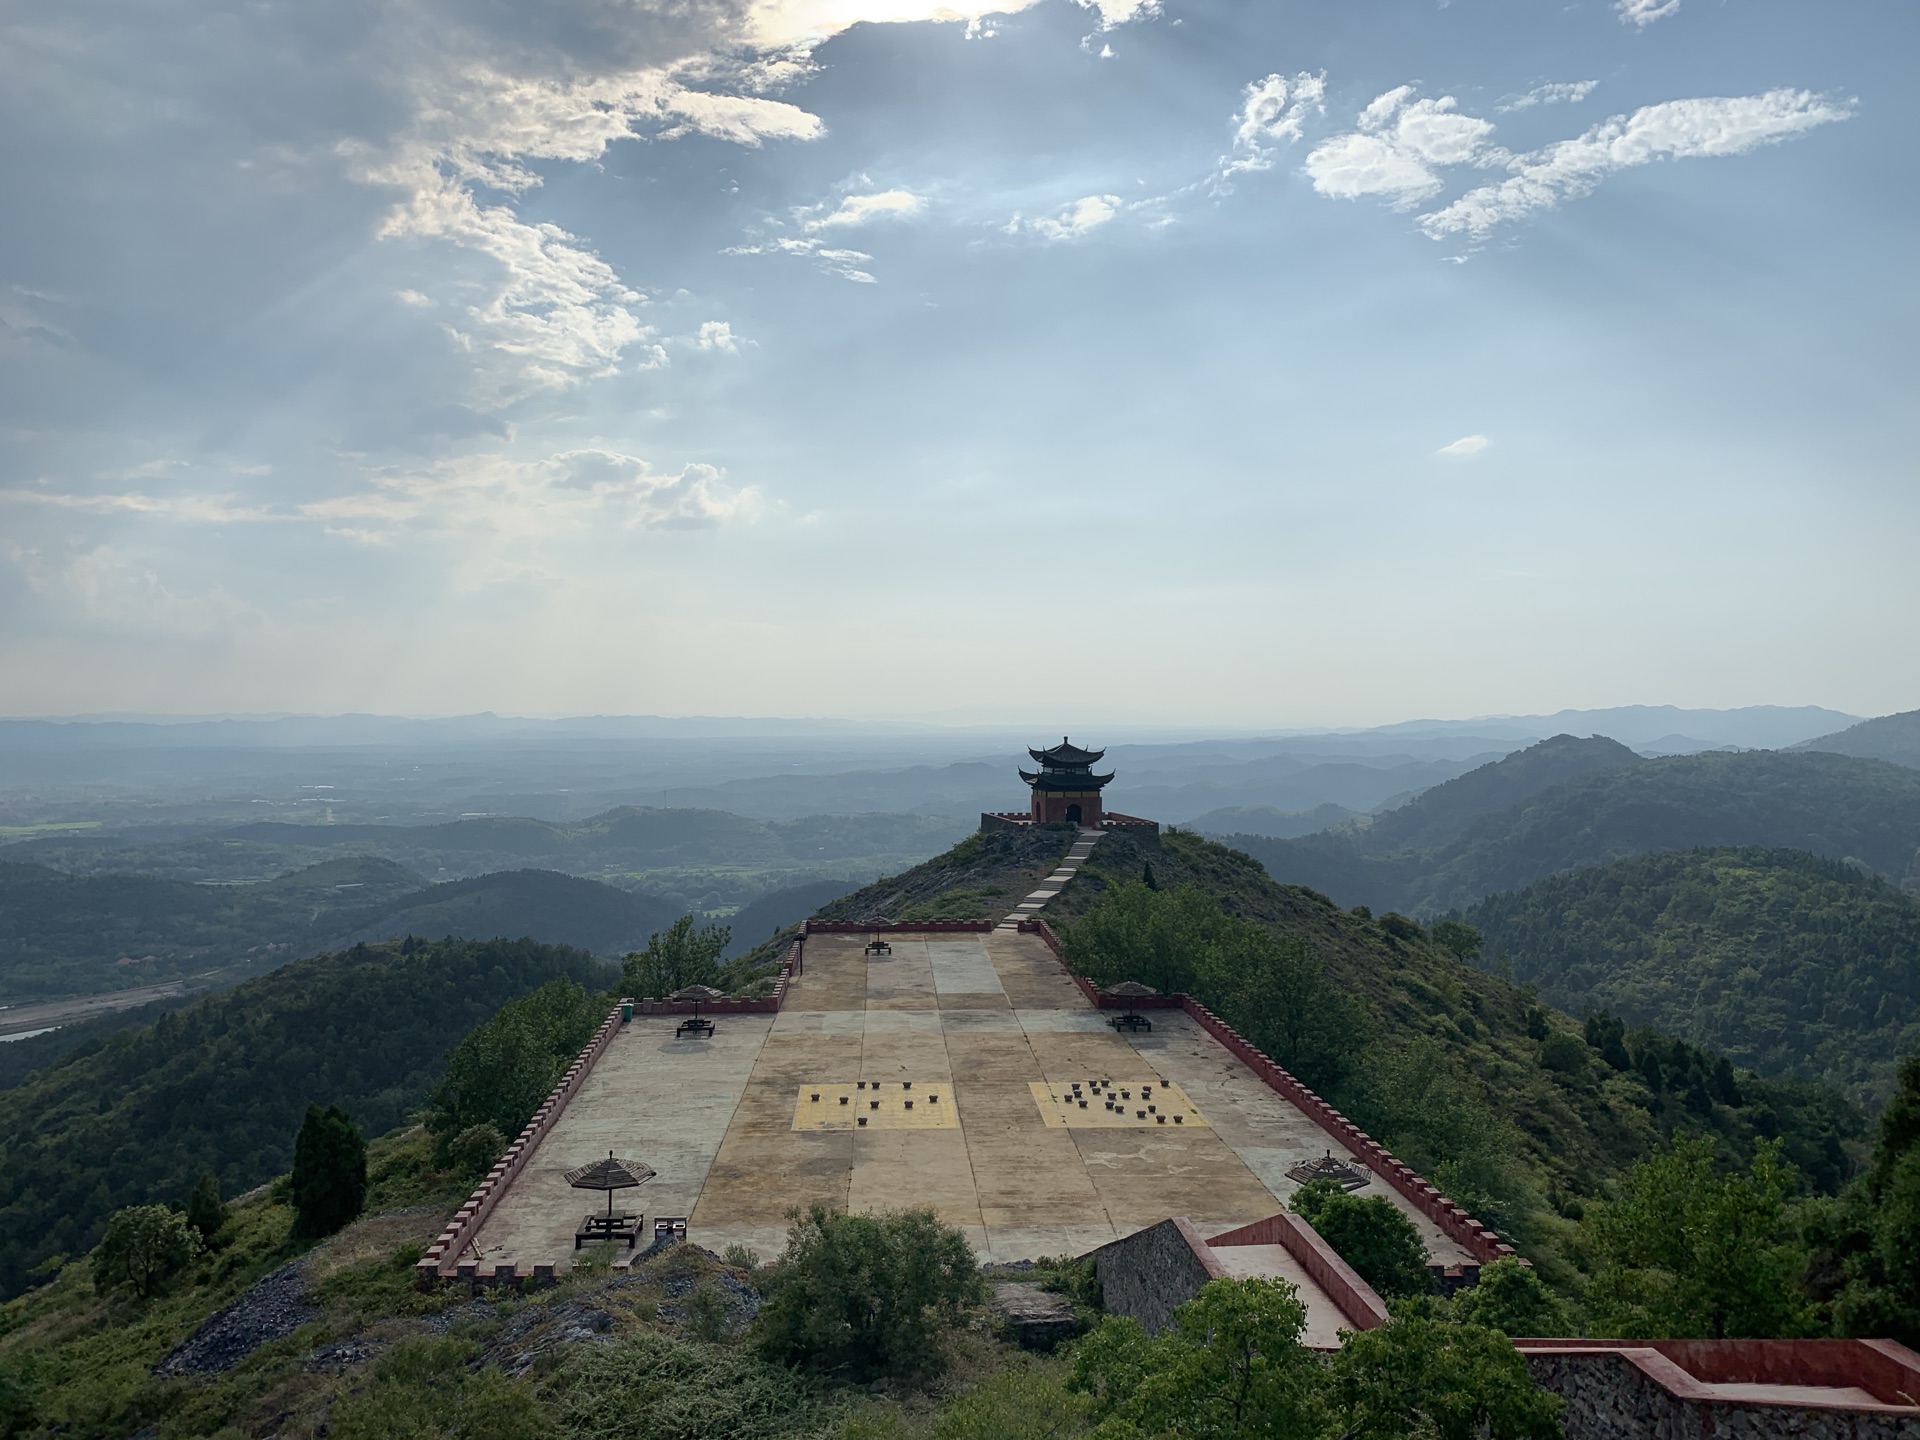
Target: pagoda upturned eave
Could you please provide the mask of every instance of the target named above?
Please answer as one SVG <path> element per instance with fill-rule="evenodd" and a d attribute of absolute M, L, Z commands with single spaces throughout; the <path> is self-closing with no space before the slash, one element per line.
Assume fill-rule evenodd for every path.
<path fill-rule="evenodd" d="M 1115 778 L 1113 771 L 1099 776 L 1088 771 L 1067 772 L 1057 771 L 1044 771 L 1038 774 L 1020 771 L 1021 778 L 1038 791 L 1080 792 L 1097 791 Z"/>
<path fill-rule="evenodd" d="M 1045 750 L 1027 749 L 1031 758 L 1048 769 L 1067 768 L 1084 769 L 1104 758 L 1105 750 L 1090 751 L 1072 745 L 1068 738 L 1064 737 L 1062 743 L 1058 746 Z"/>

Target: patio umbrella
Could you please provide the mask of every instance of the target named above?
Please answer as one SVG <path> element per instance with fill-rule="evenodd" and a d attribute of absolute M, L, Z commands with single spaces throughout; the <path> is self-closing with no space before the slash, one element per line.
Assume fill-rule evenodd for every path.
<path fill-rule="evenodd" d="M 699 1014 L 699 1006 L 703 1003 L 710 1003 L 726 998 L 726 993 L 713 987 L 701 984 L 694 984 L 682 988 L 672 993 L 668 998 L 675 1001 L 691 1001 L 694 1006 L 694 1016 L 697 1020 Z"/>
<path fill-rule="evenodd" d="M 1134 1008 L 1131 1002 L 1140 998 L 1159 994 L 1154 988 L 1138 982 L 1127 980 L 1102 988 L 1101 993 L 1128 1001 L 1127 1013 L 1131 1017 L 1134 1013 Z"/>
<path fill-rule="evenodd" d="M 611 1221 L 614 1190 L 638 1187 L 658 1173 L 642 1162 L 616 1158 L 610 1150 L 607 1159 L 565 1171 L 565 1180 L 573 1188 L 606 1191 L 608 1198 L 608 1216 Z"/>

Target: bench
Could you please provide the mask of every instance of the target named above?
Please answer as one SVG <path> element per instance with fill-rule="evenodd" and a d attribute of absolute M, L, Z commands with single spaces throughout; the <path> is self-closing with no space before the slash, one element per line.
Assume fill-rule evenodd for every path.
<path fill-rule="evenodd" d="M 615 1212 L 610 1215 L 606 1213 L 588 1213 L 574 1236 L 574 1247 L 577 1252 L 586 1242 L 613 1241 L 624 1240 L 628 1249 L 634 1249 L 640 1233 L 641 1215 L 631 1212 Z"/>

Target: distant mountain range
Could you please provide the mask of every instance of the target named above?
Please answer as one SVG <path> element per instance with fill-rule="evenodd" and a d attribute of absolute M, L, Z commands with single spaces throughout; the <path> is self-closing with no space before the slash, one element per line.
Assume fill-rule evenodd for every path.
<path fill-rule="evenodd" d="M 1841 731 L 1802 742 L 1796 748 L 1883 760 L 1920 769 L 1920 709 L 1867 720 Z"/>
<path fill-rule="evenodd" d="M 1434 789 L 1400 809 L 1378 816 L 1369 828 L 1345 827 L 1292 840 L 1241 834 L 1228 841 L 1256 857 L 1276 879 L 1318 889 L 1345 905 L 1360 904 L 1424 915 L 1440 914 L 1566 871 L 1657 851 L 1721 845 L 1755 845 L 1801 849 L 1829 859 L 1852 859 L 1897 883 L 1920 881 L 1920 770 L 1818 751 L 1718 753 L 1644 760 L 1614 740 L 1566 737 L 1549 740 Z"/>

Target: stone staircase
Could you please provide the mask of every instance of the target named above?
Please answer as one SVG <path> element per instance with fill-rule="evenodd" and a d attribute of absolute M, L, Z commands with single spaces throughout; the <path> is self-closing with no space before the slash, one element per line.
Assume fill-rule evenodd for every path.
<path fill-rule="evenodd" d="M 1073 877 L 1106 832 L 1098 829 L 1082 827 L 1078 833 L 1078 837 L 1056 869 L 1008 915 L 995 926 L 996 930 L 1010 931 L 1015 929 L 1020 921 L 1037 918 L 1048 902 L 1057 895 Z"/>

